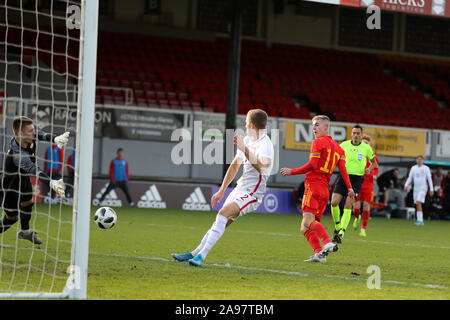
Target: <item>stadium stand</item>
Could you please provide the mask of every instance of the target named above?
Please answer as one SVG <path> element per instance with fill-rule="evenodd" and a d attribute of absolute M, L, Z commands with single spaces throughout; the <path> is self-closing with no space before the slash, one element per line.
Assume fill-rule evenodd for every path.
<path fill-rule="evenodd" d="M 337 121 L 423 128 L 448 129 L 450 125 L 450 91 L 449 86 L 450 64 L 437 61 L 334 50 L 276 43 L 269 47 L 262 41 L 243 40 L 242 49 L 238 113 L 243 114 L 256 105 L 262 107 L 272 116 L 309 119 L 313 111 L 327 114 Z M 146 107 L 215 112 L 226 112 L 228 39 L 219 37 L 213 42 L 158 37 L 150 35 L 116 33 L 101 31 L 99 35 L 97 83 L 97 103 L 110 104 L 125 104 L 125 91 L 115 88 L 130 88 L 134 91 L 132 105 Z M 41 31 L 39 39 L 50 49 L 39 52 L 39 59 L 64 74 L 68 69 L 72 75 L 77 75 L 77 61 L 70 59 L 66 66 L 64 54 L 70 55 L 78 50 L 75 44 L 67 47 L 56 37 L 51 41 L 50 35 Z M 34 43 L 29 43 L 35 36 L 24 32 L 23 43 L 29 46 L 26 53 L 34 56 Z M 13 35 L 19 29 L 10 29 L 9 34 L 20 42 L 21 34 Z M 51 46 L 56 55 L 49 55 Z"/>
<path fill-rule="evenodd" d="M 450 88 L 449 84 L 450 76 L 450 64 L 441 62 L 434 61 L 427 59 L 409 57 L 387 56 L 379 56 L 379 58 L 385 67 L 391 69 L 396 75 L 405 79 L 414 86 L 418 87 L 425 93 L 433 96 L 434 99 L 445 102 L 448 105 L 450 105 Z"/>

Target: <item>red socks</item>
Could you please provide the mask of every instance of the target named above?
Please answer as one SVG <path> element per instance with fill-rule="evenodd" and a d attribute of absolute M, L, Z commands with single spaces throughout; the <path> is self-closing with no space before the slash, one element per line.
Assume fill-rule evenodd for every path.
<path fill-rule="evenodd" d="M 353 213 L 356 218 L 359 219 L 361 211 L 360 209 L 354 209 Z"/>
<path fill-rule="evenodd" d="M 310 244 L 314 251 L 314 253 L 318 253 L 322 250 L 322 246 L 321 245 L 320 240 L 316 233 L 309 228 L 304 234 L 304 235 Z"/>
<path fill-rule="evenodd" d="M 320 239 L 323 243 L 325 245 L 331 241 L 326 230 L 321 223 L 317 221 L 313 221 L 310 225 L 309 229 L 310 229 L 315 232 L 316 232 Z"/>
<path fill-rule="evenodd" d="M 364 211 L 363 213 L 361 229 L 365 230 L 367 226 L 370 215 L 370 211 Z"/>
<path fill-rule="evenodd" d="M 320 252 L 322 248 L 320 243 L 320 239 L 324 245 L 331 242 L 331 241 L 327 233 L 325 228 L 317 221 L 313 221 L 310 225 L 308 229 L 304 234 L 314 251 L 316 253 Z"/>

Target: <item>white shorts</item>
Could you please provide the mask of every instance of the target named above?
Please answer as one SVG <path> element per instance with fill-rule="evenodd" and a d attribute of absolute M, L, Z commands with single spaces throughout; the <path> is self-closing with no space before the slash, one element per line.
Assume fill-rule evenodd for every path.
<path fill-rule="evenodd" d="M 413 195 L 414 203 L 419 202 L 424 203 L 425 201 L 427 190 L 425 189 L 414 189 L 413 191 Z"/>
<path fill-rule="evenodd" d="M 246 192 L 235 188 L 228 196 L 224 204 L 224 206 L 233 201 L 239 206 L 240 210 L 239 216 L 243 216 L 247 213 L 255 211 L 259 206 L 262 202 L 263 194 L 255 194 L 251 195 Z M 233 219 L 233 221 L 235 220 L 237 219 Z"/>

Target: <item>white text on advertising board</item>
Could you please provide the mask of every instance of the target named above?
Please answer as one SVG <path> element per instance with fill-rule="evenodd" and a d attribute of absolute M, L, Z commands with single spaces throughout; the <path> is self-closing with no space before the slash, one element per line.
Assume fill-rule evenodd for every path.
<path fill-rule="evenodd" d="M 296 123 L 295 126 L 295 132 L 294 130 L 295 137 L 294 137 L 296 142 L 312 142 L 314 139 L 314 134 L 312 130 L 312 125 L 310 124 Z M 334 140 L 339 141 L 344 141 L 346 138 L 346 127 L 332 126 L 330 128 L 330 135 Z"/>

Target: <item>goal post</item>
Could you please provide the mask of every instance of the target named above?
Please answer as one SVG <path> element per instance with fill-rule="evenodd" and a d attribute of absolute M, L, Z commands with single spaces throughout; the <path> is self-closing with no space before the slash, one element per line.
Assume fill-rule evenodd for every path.
<path fill-rule="evenodd" d="M 86 299 L 87 293 L 88 260 L 89 250 L 89 224 L 90 220 L 93 150 L 94 138 L 95 107 L 97 56 L 98 12 L 99 4 L 98 0 L 83 0 L 81 8 L 81 22 L 78 90 L 77 125 L 75 180 L 74 187 L 76 191 L 74 195 L 73 216 L 72 264 L 70 277 L 66 286 L 70 298 Z"/>
<path fill-rule="evenodd" d="M 41 1 L 23 1 L 7 0 L 0 3 L 0 70 L 3 83 L 0 87 L 0 127 L 2 134 L 0 141 L 0 177 L 4 174 L 6 154 L 13 137 L 10 127 L 14 116 L 25 115 L 33 119 L 36 129 L 44 122 L 49 133 L 55 135 L 71 130 L 71 140 L 76 145 L 64 147 L 64 158 L 73 152 L 75 157 L 73 188 L 73 202 L 53 201 L 50 190 L 48 196 L 41 193 L 38 174 L 30 177 L 33 185 L 33 198 L 42 200 L 42 204 L 33 206 L 29 229 L 37 231 L 42 238 L 42 245 L 38 246 L 25 240 L 19 240 L 15 233 L 22 229 L 19 222 L 0 234 L 0 298 L 28 298 L 55 299 L 62 298 L 87 299 L 87 286 L 89 247 L 89 228 L 91 216 L 91 193 L 94 135 L 99 0 L 50 0 L 43 3 L 51 7 L 41 8 Z M 40 169 L 47 160 L 42 156 L 48 142 L 36 142 L 36 158 Z M 1 197 L 0 220 L 5 214 L 3 205 L 5 188 L 1 183 Z M 68 18 L 77 30 L 75 39 L 69 29 Z M 57 119 L 56 114 L 65 114 L 65 120 Z M 62 158 L 62 168 L 71 166 Z M 76 113 L 76 124 L 68 115 Z M 62 177 L 67 184 L 67 178 L 63 172 Z M 73 101 L 75 89 L 77 101 Z M 55 8 L 60 11 L 53 16 Z M 41 20 L 48 22 L 44 27 Z"/>

